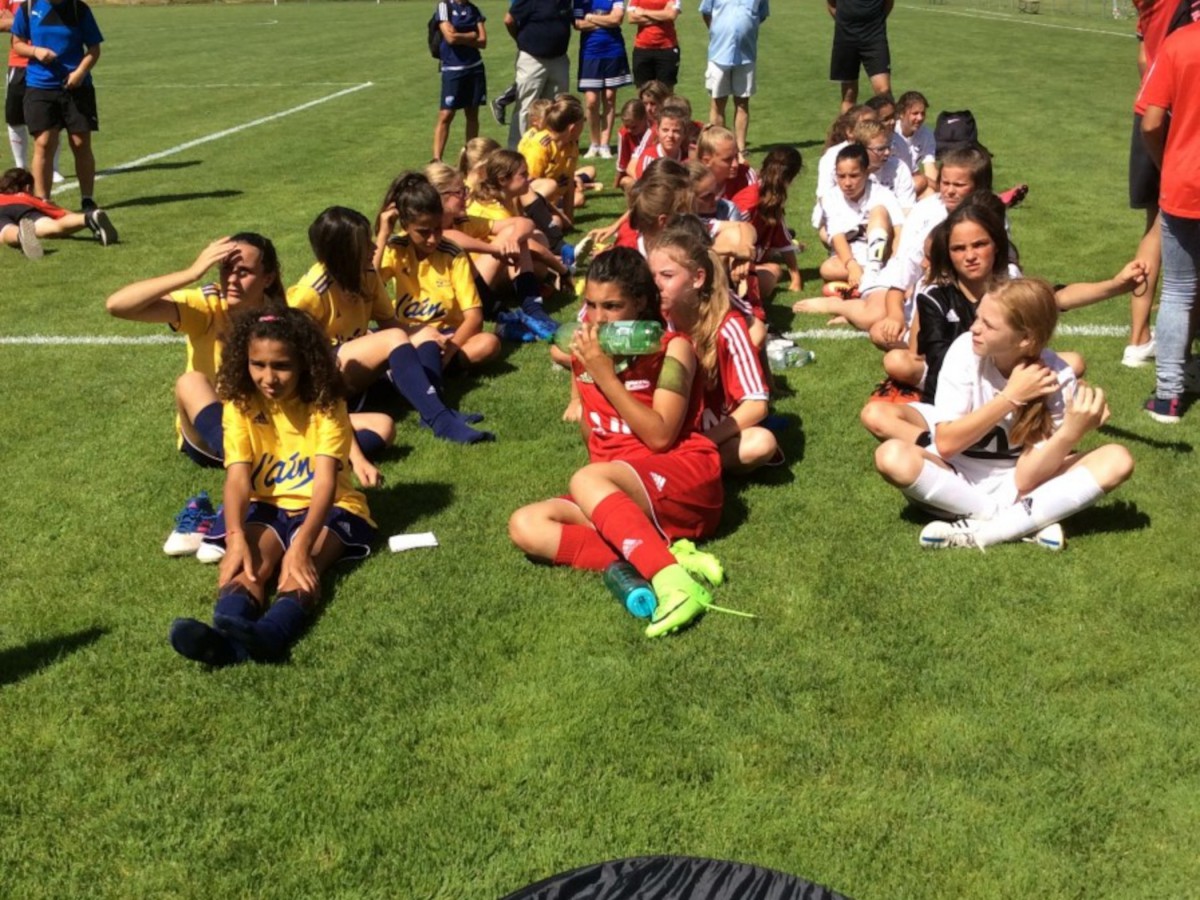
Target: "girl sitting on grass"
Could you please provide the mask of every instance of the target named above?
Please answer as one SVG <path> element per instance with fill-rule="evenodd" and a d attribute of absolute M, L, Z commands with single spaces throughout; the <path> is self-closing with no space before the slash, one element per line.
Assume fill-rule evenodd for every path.
<path fill-rule="evenodd" d="M 170 644 L 181 656 L 214 666 L 282 658 L 299 636 L 320 600 L 320 576 L 338 560 L 366 558 L 377 533 L 365 497 L 350 485 L 349 453 L 354 440 L 335 357 L 324 334 L 306 313 L 274 304 L 236 317 L 216 382 L 224 407 L 225 465 L 224 512 L 214 528 L 214 537 L 224 537 L 227 549 L 219 571 L 219 586 L 212 627 L 192 618 L 175 619 L 169 634 Z M 268 604 L 266 586 L 277 577 L 276 603 Z"/>
<path fill-rule="evenodd" d="M 592 461 L 572 475 L 568 495 L 519 508 L 510 518 L 509 533 L 514 544 L 532 558 L 600 572 L 622 557 L 652 583 L 658 603 L 645 635 L 652 638 L 676 631 L 712 605 L 709 593 L 688 573 L 704 571 L 712 581 L 721 581 L 719 566 L 711 556 L 699 553 L 689 544 L 671 546 L 668 541 L 712 535 L 719 521 L 723 500 L 720 457 L 713 443 L 696 432 L 700 408 L 696 354 L 688 337 L 675 331 L 665 334 L 659 353 L 617 360 L 601 352 L 597 334 L 602 323 L 630 320 L 659 320 L 658 295 L 647 263 L 635 250 L 617 247 L 595 257 L 585 287 L 586 318 L 573 340 L 573 375 L 583 401 L 581 427 Z"/>
<path fill-rule="evenodd" d="M 483 309 L 468 255 L 461 247 L 443 238 L 445 211 L 439 191 L 421 173 L 407 172 L 396 177 L 383 201 L 376 240 L 374 263 L 384 284 L 393 283 L 398 320 L 416 347 L 432 341 L 440 352 L 438 364 L 426 366 L 435 384 L 450 367 L 471 367 L 488 361 L 499 355 L 500 341 L 494 334 L 483 332 Z M 396 225 L 400 225 L 400 234 L 392 234 Z"/>
<path fill-rule="evenodd" d="M 374 249 L 370 223 L 359 211 L 334 206 L 323 211 L 309 228 L 310 244 L 318 261 L 287 294 L 288 304 L 311 314 L 336 350 L 337 360 L 354 408 L 361 403 L 368 389 L 386 375 L 393 388 L 417 410 L 423 425 L 430 428 L 438 438 L 465 444 L 494 439 L 493 434 L 471 428 L 467 417 L 447 407 L 438 392 L 443 354 L 437 342 L 429 342 L 425 350 L 415 347 L 397 317 L 395 307 L 371 261 Z M 358 474 L 357 450 L 352 446 L 352 460 Z M 369 330 L 373 319 L 379 330 Z M 362 483 L 372 487 L 377 478 Z"/>
<path fill-rule="evenodd" d="M 669 327 L 690 335 L 704 381 L 704 406 L 701 423 L 702 433 L 717 446 L 725 471 L 750 471 L 776 458 L 780 448 L 773 433 L 759 424 L 768 416 L 769 392 L 759 357 L 752 341 L 746 315 L 732 308 L 730 292 L 723 262 L 714 251 L 701 221 L 691 216 L 674 219 L 653 241 L 648 261 L 660 294 L 661 312 Z"/>
<path fill-rule="evenodd" d="M 891 438 L 876 448 L 875 465 L 882 476 L 911 499 L 957 518 L 953 521 L 933 521 L 922 530 L 919 541 L 924 548 L 982 547 L 1032 536 L 1037 544 L 1056 550 L 1064 545 L 1060 521 L 1090 506 L 1131 477 L 1134 462 L 1125 447 L 1111 443 L 1080 454 L 1074 449 L 1086 434 L 1101 427 L 1110 415 L 1103 391 L 1077 380 L 1072 368 L 1047 347 L 1057 323 L 1058 310 L 1052 286 L 1037 279 L 1013 279 L 981 298 L 970 333 L 956 339 L 945 355 L 928 437 L 915 443 Z"/>

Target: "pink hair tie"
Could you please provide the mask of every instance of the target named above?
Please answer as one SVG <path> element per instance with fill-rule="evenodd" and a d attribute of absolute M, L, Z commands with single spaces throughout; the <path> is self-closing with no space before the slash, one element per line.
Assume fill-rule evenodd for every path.
<path fill-rule="evenodd" d="M 279 317 L 274 315 L 261 315 L 258 320 L 260 322 L 274 322 L 279 320 Z"/>

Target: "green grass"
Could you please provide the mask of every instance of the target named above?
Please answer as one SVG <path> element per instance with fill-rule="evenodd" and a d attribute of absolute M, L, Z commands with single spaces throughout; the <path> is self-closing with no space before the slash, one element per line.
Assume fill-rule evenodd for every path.
<path fill-rule="evenodd" d="M 0 423 L 0 723 L 0 897 L 495 897 L 551 873 L 605 858 L 664 852 L 735 858 L 789 871 L 857 897 L 1179 897 L 1200 895 L 1200 742 L 1194 565 L 1190 563 L 1200 417 L 1168 430 L 1138 412 L 1153 375 L 1120 368 L 1121 337 L 1060 339 L 1089 358 L 1091 377 L 1112 392 L 1110 435 L 1132 448 L 1139 471 L 1115 496 L 1066 524 L 1071 546 L 1058 557 L 1023 545 L 925 556 L 916 548 L 917 520 L 871 470 L 872 443 L 855 417 L 880 368 L 864 341 L 817 341 L 817 363 L 785 376 L 776 409 L 793 418 L 787 471 L 733 484 L 715 550 L 731 575 L 717 602 L 758 613 L 756 622 L 713 615 L 683 636 L 650 645 L 591 575 L 530 565 L 506 541 L 505 520 L 518 505 L 561 492 L 584 456 L 576 431 L 558 421 L 568 383 L 536 348 L 515 349 L 495 371 L 461 385 L 464 407 L 484 410 L 500 442 L 466 450 L 440 444 L 405 417 L 372 507 L 384 533 L 434 530 L 441 549 L 376 557 L 335 577 L 330 606 L 287 664 L 209 673 L 176 658 L 164 639 L 171 618 L 209 612 L 216 572 L 158 551 L 182 498 L 221 482 L 173 452 L 170 387 L 183 362 L 182 346 L 0 347 L 0 377 L 7 386 Z M 102 299 L 124 282 L 185 266 L 213 236 L 253 227 L 274 237 L 291 280 L 310 265 L 305 228 L 332 202 L 372 211 L 396 170 L 427 159 L 437 76 L 422 44 L 428 3 L 100 9 L 107 50 L 97 73 L 103 129 L 96 142 L 100 166 L 113 166 L 370 81 L 374 87 L 171 156 L 99 183 L 123 242 L 105 251 L 83 240 L 60 242 L 39 266 L 0 253 L 3 335 L 143 335 L 153 330 L 106 318 Z M 897 89 L 921 88 L 937 110 L 971 107 L 996 158 L 998 184 L 1029 181 L 1031 198 L 1010 217 L 1028 271 L 1061 281 L 1107 277 L 1133 253 L 1142 217 L 1126 209 L 1124 173 L 1136 46 L 1129 38 L 948 14 L 955 9 L 899 6 L 891 26 Z M 820 5 L 779 2 L 762 35 L 761 94 L 753 101 L 752 144 L 798 143 L 809 165 L 792 190 L 792 223 L 804 226 L 820 144 L 838 97 L 826 80 L 830 24 Z M 690 5 L 682 20 L 685 88 L 701 111 L 702 26 Z M 494 37 L 487 56 L 493 92 L 504 86 L 512 56 L 498 2 L 485 3 Z M 1128 306 L 1120 300 L 1071 314 L 1071 324 L 1124 324 Z M 618 208 L 612 194 L 589 206 L 584 223 L 602 222 Z M 781 295 L 771 316 L 780 329 L 794 326 Z"/>

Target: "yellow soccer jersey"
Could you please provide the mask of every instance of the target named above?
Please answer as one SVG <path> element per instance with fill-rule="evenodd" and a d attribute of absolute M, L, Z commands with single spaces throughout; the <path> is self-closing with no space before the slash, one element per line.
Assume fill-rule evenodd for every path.
<path fill-rule="evenodd" d="M 455 220 L 453 227 L 478 241 L 488 241 L 492 234 L 492 219 L 485 216 L 468 214 Z"/>
<path fill-rule="evenodd" d="M 490 221 L 501 221 L 514 217 L 514 213 L 498 200 L 485 200 L 473 198 L 469 203 L 467 209 L 468 218 L 484 219 Z"/>
<path fill-rule="evenodd" d="M 579 148 L 577 143 L 561 144 L 555 142 L 555 154 L 549 170 L 545 177 L 552 177 L 560 187 L 566 187 L 573 182 L 578 163 Z"/>
<path fill-rule="evenodd" d="M 527 133 L 520 143 L 518 149 L 525 159 L 531 179 L 556 177 L 551 171 L 558 147 L 547 130 L 543 129 L 531 134 Z"/>
<path fill-rule="evenodd" d="M 383 282 L 374 270 L 365 275 L 363 285 L 366 297 L 362 298 L 352 295 L 336 284 L 321 263 L 315 263 L 297 284 L 287 290 L 287 305 L 308 312 L 328 336 L 335 347 L 367 333 L 371 321 L 382 322 L 394 317 L 394 309 Z"/>
<path fill-rule="evenodd" d="M 385 281 L 395 281 L 396 315 L 405 326 L 432 325 L 443 330 L 455 330 L 462 324 L 464 311 L 482 306 L 467 253 L 449 240 L 442 240 L 435 251 L 423 259 L 418 259 L 407 235 L 399 234 L 390 239 L 383 253 L 380 274 Z"/>
<path fill-rule="evenodd" d="M 353 431 L 345 404 L 341 400 L 332 415 L 297 399 L 276 403 L 259 395 L 254 397 L 247 412 L 242 413 L 233 402 L 225 404 L 223 414 L 225 465 L 246 464 L 251 466 L 250 500 L 269 503 L 291 512 L 303 511 L 311 505 L 317 456 L 334 457 L 339 463 L 334 505 L 371 522 L 367 499 L 351 485 L 349 457 Z"/>
<path fill-rule="evenodd" d="M 223 340 L 228 330 L 229 320 L 229 309 L 216 284 L 208 284 L 200 288 L 175 291 L 168 295 L 168 299 L 177 305 L 179 323 L 170 327 L 186 336 L 186 372 L 200 371 L 215 385 L 216 373 L 220 365 Z"/>

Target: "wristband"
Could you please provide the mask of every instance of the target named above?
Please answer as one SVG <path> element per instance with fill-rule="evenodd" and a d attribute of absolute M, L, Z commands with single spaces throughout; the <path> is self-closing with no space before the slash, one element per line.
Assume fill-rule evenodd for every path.
<path fill-rule="evenodd" d="M 1016 409 L 1020 409 L 1026 406 L 1026 403 L 1017 401 L 1008 395 L 1004 391 L 1000 391 L 997 396 L 1003 399 L 1013 406 Z"/>

